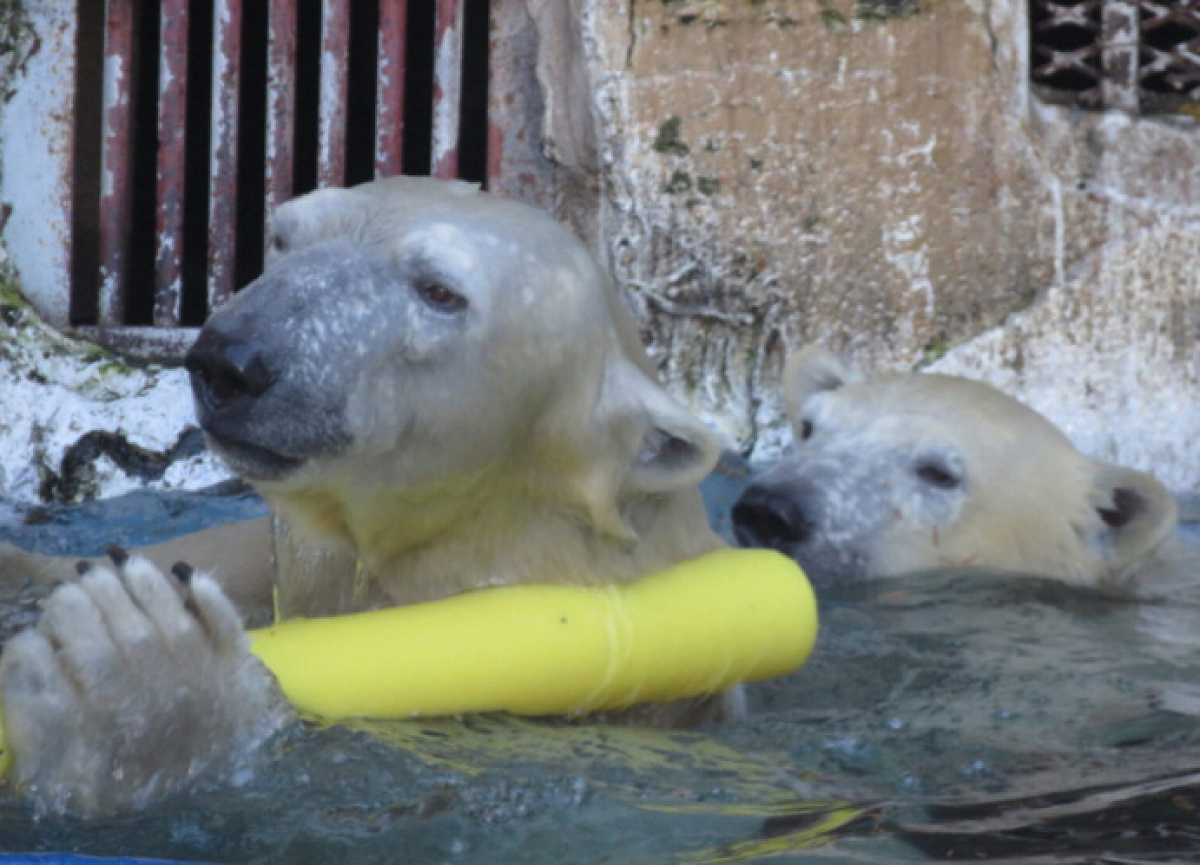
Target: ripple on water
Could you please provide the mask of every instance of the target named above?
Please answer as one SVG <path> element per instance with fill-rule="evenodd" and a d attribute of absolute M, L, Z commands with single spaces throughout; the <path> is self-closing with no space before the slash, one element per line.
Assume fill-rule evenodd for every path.
<path fill-rule="evenodd" d="M 1029 579 L 936 574 L 830 591 L 821 598 L 821 635 L 812 660 L 797 673 L 749 688 L 750 714 L 743 721 L 687 732 L 537 722 L 496 716 L 330 727 L 296 724 L 230 781 L 209 783 L 141 814 L 107 821 L 35 820 L 19 802 L 0 800 L 0 849 L 165 857 L 195 861 L 317 862 L 740 862 L 771 856 L 797 861 L 886 862 L 952 858 L 1087 862 L 1106 855 L 1155 861 L 1189 857 L 1200 843 L 1194 815 L 1200 807 L 1200 681 L 1194 635 L 1200 602 L 1185 598 L 1164 606 L 1137 606 Z M 179 529 L 261 512 L 261 503 L 242 494 L 157 499 L 34 514 L 36 526 L 8 525 L 0 537 L 31 537 L 46 550 L 80 555 L 115 538 L 132 546 Z M 33 620 L 36 601 L 18 596 L 0 608 L 0 632 Z M 737 494 L 739 477 L 726 475 L 708 493 L 721 509 Z"/>

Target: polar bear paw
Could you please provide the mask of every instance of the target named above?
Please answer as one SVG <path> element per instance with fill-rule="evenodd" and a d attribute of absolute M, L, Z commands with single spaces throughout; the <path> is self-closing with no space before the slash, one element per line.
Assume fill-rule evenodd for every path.
<path fill-rule="evenodd" d="M 12 755 L 10 778 L 42 811 L 95 815 L 139 807 L 175 791 L 213 764 L 230 764 L 246 755 L 286 721 L 291 713 L 271 673 L 251 654 L 238 612 L 213 580 L 180 562 L 167 576 L 147 560 L 110 547 L 111 566 L 79 563 L 80 580 L 58 587 L 45 602 L 40 624 L 10 640 L 0 656 L 0 693 L 5 741 Z"/>

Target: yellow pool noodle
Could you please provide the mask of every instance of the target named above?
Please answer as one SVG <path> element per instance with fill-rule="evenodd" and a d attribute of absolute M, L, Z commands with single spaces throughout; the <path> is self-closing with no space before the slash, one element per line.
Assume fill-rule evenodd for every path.
<path fill-rule="evenodd" d="M 399 718 L 499 710 L 525 715 L 560 714 L 624 708 L 639 702 L 667 700 L 718 692 L 741 682 L 770 678 L 797 668 L 811 652 L 817 629 L 815 597 L 796 563 L 770 550 L 726 550 L 713 552 L 627 585 L 599 587 L 528 585 L 480 590 L 437 602 L 332 618 L 292 620 L 251 633 L 253 651 L 275 673 L 285 694 L 298 709 L 330 719 L 350 717 Z"/>
<path fill-rule="evenodd" d="M 404 718 L 500 710 L 523 715 L 564 714 L 624 708 L 639 702 L 670 700 L 719 692 L 739 683 L 775 677 L 797 668 L 810 654 L 818 632 L 814 592 L 797 564 L 772 551 L 723 549 L 623 586 L 585 587 L 530 585 L 485 589 L 430 603 L 320 619 L 295 619 L 250 632 L 251 649 L 272 671 L 296 709 L 332 720 L 351 717 Z M 0 727 L 0 774 L 9 762 Z"/>

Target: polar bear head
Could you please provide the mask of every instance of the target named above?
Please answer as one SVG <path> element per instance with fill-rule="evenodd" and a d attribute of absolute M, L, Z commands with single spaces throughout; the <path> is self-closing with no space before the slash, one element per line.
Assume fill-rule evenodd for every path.
<path fill-rule="evenodd" d="M 632 322 L 611 283 L 579 240 L 552 219 L 524 205 L 487 195 L 469 184 L 394 177 L 348 189 L 320 190 L 286 204 L 276 214 L 265 273 L 210 318 L 187 358 L 199 416 L 212 447 L 257 488 L 303 538 L 336 541 L 353 552 L 355 570 L 374 573 L 394 600 L 447 593 L 479 583 L 625 580 L 715 545 L 695 488 L 719 455 L 713 435 L 657 384 Z M 404 581 L 426 586 L 406 594 Z"/>
<path fill-rule="evenodd" d="M 1139 563 L 1156 550 L 1176 524 L 1176 504 L 1164 486 L 1148 474 L 1096 461 L 1080 454 L 1060 431 L 1039 414 L 984 383 L 939 374 L 889 374 L 856 381 L 836 357 L 817 347 L 795 355 L 784 372 L 785 405 L 794 433 L 794 454 L 752 482 L 732 511 L 735 530 L 742 545 L 774 547 L 797 559 L 818 584 L 949 567 L 1032 574 L 1087 585 L 1118 587 L 1134 577 Z"/>

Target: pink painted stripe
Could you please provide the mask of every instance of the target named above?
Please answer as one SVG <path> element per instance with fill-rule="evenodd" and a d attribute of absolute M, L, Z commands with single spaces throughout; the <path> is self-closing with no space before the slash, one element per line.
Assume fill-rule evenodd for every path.
<path fill-rule="evenodd" d="M 293 196 L 295 115 L 296 103 L 296 33 L 297 27 L 296 0 L 271 0 L 269 24 L 267 116 L 265 195 L 265 243 L 271 243 L 270 228 L 276 208 Z"/>
<path fill-rule="evenodd" d="M 133 21 L 133 0 L 109 0 L 106 20 L 103 95 L 103 133 L 101 171 L 99 260 L 100 272 L 99 323 L 104 326 L 123 324 L 127 259 L 131 225 L 132 196 L 131 177 L 132 112 L 131 108 Z"/>
<path fill-rule="evenodd" d="M 216 309 L 232 294 L 235 286 L 237 160 L 242 0 L 215 0 L 214 9 L 211 135 L 208 250 L 209 278 L 208 290 L 209 310 Z"/>
<path fill-rule="evenodd" d="M 406 46 L 407 0 L 380 0 L 377 84 L 375 168 L 375 177 L 399 175 L 402 170 L 403 125 Z"/>
<path fill-rule="evenodd" d="M 318 113 L 318 155 L 317 180 L 320 187 L 343 186 L 345 181 L 346 110 L 349 62 L 349 3 L 344 0 L 323 0 L 321 57 L 320 62 L 320 91 Z"/>
<path fill-rule="evenodd" d="M 154 324 L 160 327 L 178 326 L 181 314 L 185 163 L 188 25 L 188 0 L 163 0 L 161 9 L 158 126 L 156 257 Z"/>
<path fill-rule="evenodd" d="M 462 5 L 459 0 L 436 0 L 433 125 L 431 162 L 433 176 L 440 178 L 456 178 L 458 171 L 458 140 L 459 136 L 462 57 Z"/>

